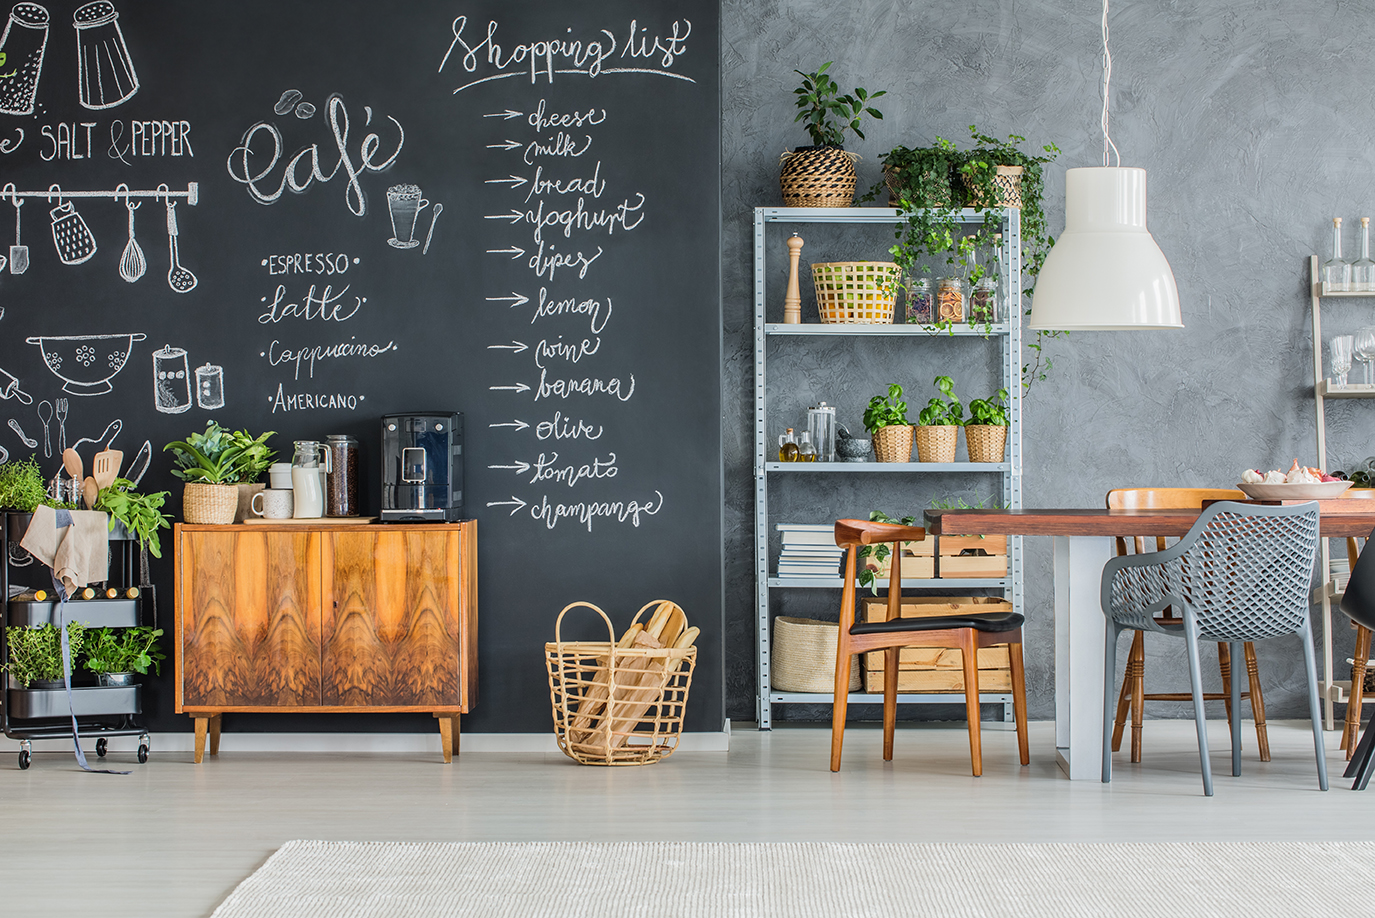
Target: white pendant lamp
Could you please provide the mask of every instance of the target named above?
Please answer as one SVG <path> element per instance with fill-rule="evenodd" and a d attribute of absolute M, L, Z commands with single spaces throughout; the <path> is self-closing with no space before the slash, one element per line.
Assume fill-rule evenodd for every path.
<path fill-rule="evenodd" d="M 1169 264 L 1146 227 L 1146 170 L 1118 166 L 1108 166 L 1108 151 L 1118 154 L 1108 132 L 1108 108 L 1111 59 L 1108 49 L 1108 0 L 1104 0 L 1102 27 L 1104 51 L 1103 108 L 1104 166 L 1073 169 L 1066 172 L 1066 228 L 1048 254 L 1035 283 L 1029 328 L 1049 330 L 1121 330 L 1183 327 L 1177 288 Z"/>

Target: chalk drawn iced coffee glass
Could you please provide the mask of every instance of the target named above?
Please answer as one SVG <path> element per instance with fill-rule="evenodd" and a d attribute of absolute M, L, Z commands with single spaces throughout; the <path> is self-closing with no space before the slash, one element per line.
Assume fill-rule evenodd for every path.
<path fill-rule="evenodd" d="M 421 198 L 421 190 L 417 185 L 405 184 L 390 187 L 387 191 L 387 199 L 393 230 L 393 237 L 387 243 L 395 248 L 406 249 L 415 247 L 420 244 L 414 237 L 420 211 L 429 205 L 429 201 Z"/>

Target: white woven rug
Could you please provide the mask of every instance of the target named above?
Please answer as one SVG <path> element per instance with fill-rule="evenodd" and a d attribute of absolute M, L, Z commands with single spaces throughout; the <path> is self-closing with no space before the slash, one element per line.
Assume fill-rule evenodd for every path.
<path fill-rule="evenodd" d="M 1111 916 L 1119 918 L 1371 915 L 1371 867 L 1375 860 L 1373 843 L 1006 844 L 425 843 L 287 842 L 225 900 L 212 918 L 576 918 L 850 918 L 895 918 L 899 916 L 1060 918 Z"/>

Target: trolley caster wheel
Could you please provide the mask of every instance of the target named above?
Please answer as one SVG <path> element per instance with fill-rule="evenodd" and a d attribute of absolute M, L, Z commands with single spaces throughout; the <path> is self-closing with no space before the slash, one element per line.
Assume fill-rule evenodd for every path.
<path fill-rule="evenodd" d="M 108 749 L 108 743 L 106 738 L 98 738 L 96 745 L 96 753 L 98 757 L 102 758 L 106 756 Z"/>
<path fill-rule="evenodd" d="M 22 770 L 26 770 L 30 767 L 31 761 L 31 756 L 28 750 L 21 750 L 18 756 L 18 767 Z"/>
<path fill-rule="evenodd" d="M 141 744 L 138 749 L 137 754 L 137 759 L 140 764 L 143 764 L 147 762 L 149 757 L 149 746 L 145 744 Z"/>

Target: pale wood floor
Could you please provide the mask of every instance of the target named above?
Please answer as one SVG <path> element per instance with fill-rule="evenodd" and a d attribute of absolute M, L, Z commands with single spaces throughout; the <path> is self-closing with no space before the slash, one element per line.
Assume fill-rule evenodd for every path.
<path fill-rule="evenodd" d="M 977 780 L 968 774 L 966 733 L 960 724 L 900 728 L 894 763 L 881 762 L 881 733 L 866 724 L 848 730 L 843 771 L 833 776 L 827 769 L 829 731 L 818 727 L 786 726 L 765 735 L 736 723 L 729 753 L 683 753 L 653 767 L 608 769 L 577 766 L 560 755 L 467 753 L 447 768 L 436 757 L 226 753 L 196 768 L 187 754 L 162 753 L 140 768 L 129 754 L 110 755 L 135 770 L 129 777 L 82 774 L 68 754 L 40 753 L 29 771 L 19 772 L 8 754 L 0 762 L 5 850 L 0 859 L 0 914 L 21 918 L 91 914 L 106 918 L 208 915 L 223 897 L 283 842 L 295 838 L 387 840 L 998 841 L 1373 840 L 1375 791 L 1355 795 L 1342 780 L 1336 733 L 1327 734 L 1333 790 L 1319 793 L 1306 723 L 1271 723 L 1274 762 L 1263 766 L 1254 759 L 1254 733 L 1249 734 L 1241 779 L 1228 776 L 1225 723 L 1211 722 L 1217 792 L 1211 801 L 1202 797 L 1191 721 L 1148 722 L 1145 764 L 1133 767 L 1120 755 L 1113 785 L 1067 782 L 1054 767 L 1052 724 L 1032 724 L 1032 766 L 1017 767 L 1014 734 L 992 724 L 984 733 L 985 775 Z"/>

